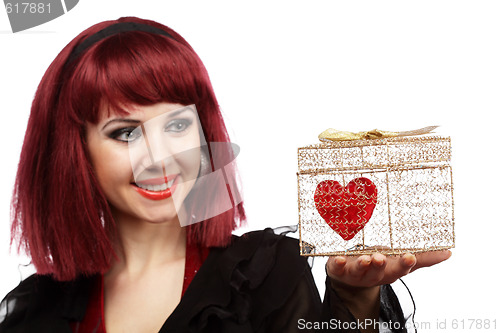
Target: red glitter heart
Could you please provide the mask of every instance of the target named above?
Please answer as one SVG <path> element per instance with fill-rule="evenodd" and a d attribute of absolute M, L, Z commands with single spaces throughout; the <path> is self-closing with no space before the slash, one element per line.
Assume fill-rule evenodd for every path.
<path fill-rule="evenodd" d="M 369 178 L 360 177 L 349 182 L 346 187 L 342 186 L 339 182 L 331 180 L 326 180 L 319 183 L 316 188 L 314 196 L 314 202 L 319 213 L 326 223 L 346 241 L 351 239 L 361 230 L 362 230 L 371 217 L 377 202 L 377 188 Z"/>

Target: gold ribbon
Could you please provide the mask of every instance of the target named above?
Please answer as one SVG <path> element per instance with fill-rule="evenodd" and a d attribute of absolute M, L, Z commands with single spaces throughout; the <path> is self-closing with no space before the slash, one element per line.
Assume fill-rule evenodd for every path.
<path fill-rule="evenodd" d="M 426 134 L 430 133 L 439 126 L 429 126 L 420 129 L 409 131 L 395 132 L 387 131 L 383 131 L 376 129 L 370 131 L 360 132 L 354 133 L 356 132 L 341 131 L 330 128 L 324 131 L 318 136 L 319 140 L 323 142 L 338 141 L 363 140 L 377 139 L 393 137 L 410 136 Z"/>

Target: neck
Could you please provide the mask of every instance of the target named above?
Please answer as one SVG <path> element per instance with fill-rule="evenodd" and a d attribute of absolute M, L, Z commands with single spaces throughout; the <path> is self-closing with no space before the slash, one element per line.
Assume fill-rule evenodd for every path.
<path fill-rule="evenodd" d="M 128 275 L 131 277 L 140 277 L 143 273 L 185 258 L 186 244 L 186 229 L 181 227 L 177 218 L 160 223 L 152 223 L 140 220 L 133 217 L 114 214 L 119 236 L 117 247 L 118 260 L 112 266 L 108 274 L 112 274 L 120 272 Z"/>

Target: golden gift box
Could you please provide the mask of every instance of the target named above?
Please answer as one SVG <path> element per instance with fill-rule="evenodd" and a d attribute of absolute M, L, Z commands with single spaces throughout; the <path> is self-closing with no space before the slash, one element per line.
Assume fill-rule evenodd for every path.
<path fill-rule="evenodd" d="M 451 142 L 449 137 L 429 136 L 398 136 L 398 132 L 385 132 L 381 135 L 367 137 L 342 138 L 337 141 L 329 141 L 298 148 L 298 205 L 300 248 L 301 254 L 309 256 L 369 254 L 375 252 L 393 255 L 409 252 L 413 253 L 453 248 L 455 243 L 453 189 L 451 161 Z"/>

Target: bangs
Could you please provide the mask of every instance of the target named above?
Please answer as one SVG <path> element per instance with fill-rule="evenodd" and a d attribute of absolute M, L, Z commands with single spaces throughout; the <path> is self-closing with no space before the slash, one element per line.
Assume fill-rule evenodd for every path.
<path fill-rule="evenodd" d="M 121 33 L 110 37 L 96 44 L 85 53 L 78 62 L 66 88 L 79 94 L 61 94 L 68 96 L 76 119 L 96 123 L 100 116 L 100 105 L 106 104 L 111 107 L 107 111 L 112 110 L 119 113 L 126 113 L 125 108 L 131 105 L 150 105 L 162 102 L 177 103 L 185 105 L 197 104 L 205 98 L 211 87 L 208 75 L 203 65 L 192 49 L 166 36 L 156 35 L 137 31 Z"/>

